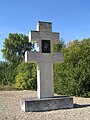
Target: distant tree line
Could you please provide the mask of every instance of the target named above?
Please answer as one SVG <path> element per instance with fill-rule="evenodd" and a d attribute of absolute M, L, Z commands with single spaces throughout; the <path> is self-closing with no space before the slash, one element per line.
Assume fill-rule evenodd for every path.
<path fill-rule="evenodd" d="M 64 62 L 59 64 L 60 63 L 55 64 L 54 67 L 54 72 L 55 88 L 55 92 L 59 94 L 65 94 L 75 96 L 79 96 L 90 97 L 90 38 L 86 39 L 81 40 L 83 41 L 74 40 L 73 42 L 69 42 L 66 47 L 61 47 L 63 48 L 59 50 L 64 53 Z"/>
<path fill-rule="evenodd" d="M 34 44 L 29 43 L 28 36 L 21 34 L 13 33 L 15 34 L 10 33 L 8 37 L 8 38 L 5 39 L 3 49 L 2 48 L 3 57 L 5 58 L 5 62 L 0 62 L 0 86 L 3 87 L 7 85 L 10 87 L 14 86 L 13 87 L 15 88 L 22 89 L 35 89 L 36 91 L 36 65 L 34 64 L 26 63 L 24 62 L 25 56 L 25 51 L 30 51 L 34 49 Z"/>
<path fill-rule="evenodd" d="M 62 63 L 58 63 L 54 64 L 54 87 L 55 93 L 60 94 L 76 96 L 79 96 L 90 97 L 90 38 L 86 39 L 81 40 L 83 41 L 74 40 L 66 45 L 64 43 L 63 39 L 61 39 L 59 44 L 58 45 L 54 45 L 53 51 L 58 52 L 63 52 L 64 54 L 64 62 Z M 34 44 L 32 44 L 28 42 L 28 38 L 26 35 L 14 33 L 15 34 L 10 33 L 8 37 L 8 38 L 5 39 L 3 48 L 2 52 L 5 59 L 5 62 L 0 62 L 0 87 L 9 85 L 8 86 L 12 87 L 19 89 L 23 89 L 36 90 L 37 86 L 37 83 L 36 64 L 29 63 L 25 63 L 24 60 L 25 59 L 24 57 L 25 51 L 29 50 L 30 51 L 34 49 Z"/>

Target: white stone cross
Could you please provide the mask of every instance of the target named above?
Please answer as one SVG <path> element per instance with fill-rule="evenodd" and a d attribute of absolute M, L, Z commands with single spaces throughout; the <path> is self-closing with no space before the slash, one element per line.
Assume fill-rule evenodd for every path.
<path fill-rule="evenodd" d="M 53 63 L 61 62 L 65 61 L 63 59 L 63 53 L 58 52 L 58 53 L 53 52 L 53 46 L 54 44 L 58 44 L 59 42 L 59 33 L 53 32 L 52 31 L 52 23 L 48 22 L 43 22 L 39 21 L 37 24 L 37 26 L 36 31 L 31 31 L 29 34 L 29 40 L 30 42 L 37 43 L 39 47 L 39 52 L 35 51 L 26 51 L 25 54 L 25 62 L 28 62 L 37 63 L 37 97 L 40 98 L 49 97 L 53 97 L 54 95 L 54 88 L 53 71 Z"/>

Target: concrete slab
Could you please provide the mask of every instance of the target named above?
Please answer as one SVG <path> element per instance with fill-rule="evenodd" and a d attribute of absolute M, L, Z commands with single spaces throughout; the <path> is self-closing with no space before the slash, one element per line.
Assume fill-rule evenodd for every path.
<path fill-rule="evenodd" d="M 21 107 L 22 111 L 27 112 L 33 112 L 46 111 L 55 110 L 62 109 L 73 108 L 73 98 L 68 96 L 54 96 L 56 97 L 48 98 L 41 98 L 43 99 L 35 98 L 24 98 L 20 100 Z"/>

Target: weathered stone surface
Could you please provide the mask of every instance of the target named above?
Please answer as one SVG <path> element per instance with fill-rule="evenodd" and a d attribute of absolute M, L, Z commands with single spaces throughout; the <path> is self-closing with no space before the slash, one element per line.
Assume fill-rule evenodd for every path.
<path fill-rule="evenodd" d="M 37 90 L 37 96 L 38 98 L 49 97 L 53 97 L 54 95 L 54 84 L 52 80 L 53 80 L 53 73 L 52 75 L 53 71 L 53 64 L 50 62 L 39 62 L 37 65 L 37 87 L 38 85 Z"/>
<path fill-rule="evenodd" d="M 47 32 L 52 32 L 52 23 L 50 22 L 46 22 L 38 21 L 36 29 L 38 31 L 44 32 L 42 31 Z"/>
<path fill-rule="evenodd" d="M 24 98 L 21 101 L 21 106 L 22 110 L 26 112 L 35 111 L 43 111 L 59 109 L 68 108 L 72 108 L 73 106 L 73 98 L 65 96 L 61 96 L 56 97 L 56 95 L 54 98 L 54 87 L 53 70 L 53 63 L 62 62 L 64 61 L 63 54 L 64 53 L 57 53 L 53 52 L 53 45 L 59 43 L 59 33 L 53 32 L 52 31 L 52 23 L 48 22 L 41 22 L 39 21 L 37 25 L 36 31 L 31 31 L 29 35 L 29 41 L 32 42 L 36 42 L 38 45 L 39 49 L 38 53 L 37 51 L 26 51 L 25 56 L 25 62 L 28 62 L 37 63 L 37 98 L 30 99 Z"/>
<path fill-rule="evenodd" d="M 41 40 L 50 40 L 51 42 L 51 53 L 53 50 L 52 51 L 53 47 L 53 44 L 58 44 L 60 39 L 59 34 L 58 32 L 52 32 L 52 23 L 47 22 L 43 22 L 39 21 L 37 24 L 37 26 L 36 31 L 32 30 L 29 32 L 29 42 L 38 43 L 39 45 L 39 51 L 43 52 L 42 51 L 41 46 L 42 48 L 41 44 Z"/>
<path fill-rule="evenodd" d="M 61 53 L 54 53 L 56 52 L 52 53 L 47 53 L 35 52 L 37 51 L 33 52 L 27 51 L 25 53 L 26 58 L 25 56 L 25 62 L 37 63 L 35 62 L 39 63 L 37 62 L 52 62 L 53 63 L 64 62 L 63 53 L 59 52 Z"/>
<path fill-rule="evenodd" d="M 49 98 L 45 98 L 41 99 L 35 98 L 31 99 L 29 98 L 25 98 L 21 99 L 21 107 L 24 112 L 30 112 L 35 111 L 33 112 L 38 111 L 44 111 L 55 110 L 60 109 L 73 108 L 73 98 L 72 97 L 64 96 L 54 96 L 56 97 Z"/>
<path fill-rule="evenodd" d="M 60 39 L 59 38 L 59 33 L 57 32 L 52 32 L 52 23 L 50 22 L 45 22 L 39 21 L 37 24 L 37 26 L 36 31 L 31 31 L 29 34 L 29 41 L 34 43 L 34 42 L 38 44 L 38 48 L 39 48 L 38 52 L 36 51 L 26 51 L 25 54 L 25 62 L 37 63 L 37 96 L 38 98 L 49 97 L 53 97 L 54 95 L 54 87 L 53 70 L 53 63 L 57 63 L 65 61 L 64 60 L 63 53 L 60 52 L 58 53 L 53 52 L 53 46 L 54 44 L 58 44 Z"/>

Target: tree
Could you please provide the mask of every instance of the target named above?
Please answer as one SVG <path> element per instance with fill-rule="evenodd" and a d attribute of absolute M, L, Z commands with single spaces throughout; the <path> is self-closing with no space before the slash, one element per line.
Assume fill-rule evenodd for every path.
<path fill-rule="evenodd" d="M 6 69 L 8 65 L 4 62 L 0 62 L 0 84 L 2 84 L 2 85 L 6 82 L 5 77 Z"/>
<path fill-rule="evenodd" d="M 90 96 L 90 37 L 89 39 L 85 39 L 79 42 L 78 40 L 75 40 L 68 45 L 69 46 L 61 50 L 64 52 L 64 63 L 58 64 L 54 66 L 55 70 L 55 91 L 60 94 L 74 95 L 77 96 L 88 96 L 86 97 Z"/>
<path fill-rule="evenodd" d="M 11 85 L 15 83 L 15 79 L 14 79 L 16 74 L 16 70 L 14 66 L 12 64 L 5 62 L 0 62 L 0 84 L 5 85 Z"/>
<path fill-rule="evenodd" d="M 59 44 L 54 44 L 53 49 L 54 52 L 60 52 L 62 49 L 63 48 L 65 47 L 64 41 L 62 37 L 59 42 Z"/>
<path fill-rule="evenodd" d="M 32 90 L 36 90 L 37 83 L 36 85 L 37 81 L 36 74 L 36 65 L 35 64 L 22 62 L 17 68 L 16 84 L 16 88 L 17 87 L 21 89 L 27 89 Z"/>
<path fill-rule="evenodd" d="M 4 58 L 8 61 L 12 63 L 13 65 L 17 65 L 16 66 L 24 60 L 24 57 L 25 51 L 29 50 L 29 51 L 33 49 L 34 47 L 34 45 L 30 43 L 29 44 L 28 37 L 26 35 L 14 33 L 15 34 L 10 33 L 8 37 L 9 38 L 6 38 L 4 43 L 3 50 L 2 50 Z"/>
<path fill-rule="evenodd" d="M 2 74 L 0 77 L 1 77 L 1 81 L 3 81 L 3 84 L 8 85 L 16 84 L 15 83 L 15 79 L 17 72 L 17 66 L 24 60 L 25 56 L 25 51 L 32 50 L 34 47 L 34 45 L 30 43 L 29 42 L 28 37 L 26 35 L 14 33 L 15 34 L 10 33 L 8 37 L 9 38 L 5 38 L 4 45 L 2 50 L 4 58 L 5 58 L 6 62 L 5 62 L 1 64 L 0 64 L 2 68 L 1 70 Z"/>

